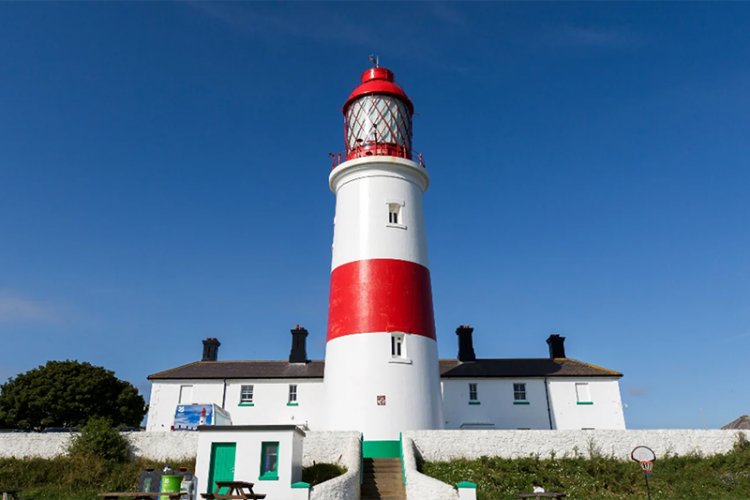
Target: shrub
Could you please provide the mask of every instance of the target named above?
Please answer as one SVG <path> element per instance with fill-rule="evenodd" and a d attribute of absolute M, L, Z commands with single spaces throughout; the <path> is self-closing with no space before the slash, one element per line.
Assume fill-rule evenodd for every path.
<path fill-rule="evenodd" d="M 302 481 L 306 482 L 313 486 L 343 474 L 346 472 L 346 469 L 334 464 L 322 463 L 316 463 L 309 467 L 304 468 L 302 472 Z"/>
<path fill-rule="evenodd" d="M 108 419 L 100 417 L 93 417 L 87 423 L 78 435 L 74 436 L 68 448 L 69 454 L 73 457 L 80 457 L 95 456 L 109 461 L 124 462 L 128 460 L 130 453 L 130 445 L 128 440 L 114 428 Z"/>

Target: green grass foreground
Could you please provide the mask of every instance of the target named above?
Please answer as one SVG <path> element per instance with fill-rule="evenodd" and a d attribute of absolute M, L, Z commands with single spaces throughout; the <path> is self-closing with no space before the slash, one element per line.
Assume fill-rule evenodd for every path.
<path fill-rule="evenodd" d="M 34 500 L 97 500 L 99 493 L 111 491 L 135 491 L 141 471 L 145 468 L 161 469 L 167 463 L 174 468 L 185 467 L 192 471 L 195 467 L 195 460 L 184 461 L 170 460 L 158 462 L 140 459 L 128 462 L 119 463 L 95 457 L 74 457 L 64 456 L 52 459 L 0 459 L 0 492 L 3 488 L 19 490 L 22 499 L 30 498 Z"/>
<path fill-rule="evenodd" d="M 0 492 L 10 490 L 19 490 L 22 499 L 45 500 L 100 500 L 98 496 L 101 492 L 120 491 L 136 491 L 138 479 L 142 470 L 146 468 L 161 469 L 166 463 L 174 468 L 185 467 L 191 471 L 195 471 L 195 461 L 169 460 L 161 462 L 139 459 L 133 461 L 121 463 L 94 457 L 66 456 L 52 459 L 0 459 Z M 344 468 L 331 464 L 320 463 L 303 469 L 303 480 L 313 485 L 323 482 L 346 472 Z"/>
<path fill-rule="evenodd" d="M 507 459 L 483 457 L 477 460 L 460 460 L 449 462 L 424 462 L 421 467 L 422 472 L 450 484 L 466 481 L 477 483 L 477 500 L 515 499 L 518 493 L 531 492 L 534 485 L 543 486 L 547 492 L 564 492 L 569 499 L 646 499 L 646 486 L 639 465 L 631 461 L 620 461 L 610 457 L 602 456 L 595 451 L 585 458 L 561 458 L 541 459 L 537 458 Z M 750 444 L 739 441 L 733 451 L 727 454 L 703 457 L 697 455 L 685 456 L 670 456 L 658 458 L 654 465 L 654 473 L 649 479 L 653 499 L 750 499 Z"/>

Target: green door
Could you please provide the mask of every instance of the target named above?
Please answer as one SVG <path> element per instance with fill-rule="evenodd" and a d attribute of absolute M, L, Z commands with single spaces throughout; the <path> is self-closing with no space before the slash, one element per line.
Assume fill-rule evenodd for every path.
<path fill-rule="evenodd" d="M 206 493 L 213 493 L 215 490 L 215 481 L 230 481 L 234 480 L 235 457 L 236 451 L 236 443 L 213 443 L 211 449 L 211 455 L 208 480 Z"/>

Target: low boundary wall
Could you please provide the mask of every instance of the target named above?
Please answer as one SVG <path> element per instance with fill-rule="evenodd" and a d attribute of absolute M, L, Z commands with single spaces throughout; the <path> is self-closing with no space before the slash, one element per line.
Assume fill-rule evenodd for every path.
<path fill-rule="evenodd" d="M 427 461 L 448 461 L 459 458 L 474 459 L 484 456 L 493 456 L 507 458 L 517 458 L 535 456 L 542 458 L 559 457 L 574 457 L 611 456 L 623 460 L 629 460 L 631 451 L 635 446 L 644 445 L 653 449 L 657 456 L 698 454 L 706 456 L 725 453 L 731 450 L 742 431 L 750 441 L 750 431 L 669 429 L 665 430 L 464 430 L 409 431 L 403 433 L 404 437 L 413 440 L 416 451 L 421 458 Z"/>
<path fill-rule="evenodd" d="M 413 440 L 416 452 L 422 459 L 430 461 L 445 461 L 457 458 L 478 458 L 482 456 L 497 456 L 507 458 L 517 458 L 537 455 L 542 458 L 566 456 L 570 457 L 598 455 L 611 456 L 624 460 L 629 459 L 630 451 L 637 445 L 650 446 L 660 458 L 666 454 L 677 455 L 699 454 L 710 455 L 725 453 L 731 450 L 741 431 L 750 441 L 750 431 L 669 429 L 664 430 L 464 430 L 410 431 L 403 432 L 404 437 Z M 157 460 L 174 459 L 195 456 L 197 448 L 197 432 L 133 432 L 125 434 L 131 442 L 135 456 Z M 51 458 L 65 453 L 71 436 L 67 433 L 12 433 L 0 433 L 0 458 L 19 458 L 32 457 Z M 303 446 L 303 466 L 318 462 L 345 464 L 351 438 L 359 439 L 358 432 L 338 432 L 308 431 Z"/>

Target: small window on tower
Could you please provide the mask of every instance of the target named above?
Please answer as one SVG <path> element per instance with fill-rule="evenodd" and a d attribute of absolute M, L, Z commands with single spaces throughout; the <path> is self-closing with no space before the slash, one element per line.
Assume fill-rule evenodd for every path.
<path fill-rule="evenodd" d="M 513 386 L 514 397 L 514 401 L 517 402 L 527 401 L 526 390 L 526 383 L 514 383 Z"/>
<path fill-rule="evenodd" d="M 404 338 L 403 334 L 393 333 L 391 336 L 391 356 L 395 358 L 405 358 L 405 351 L 403 343 L 404 343 Z"/>
<path fill-rule="evenodd" d="M 401 206 L 397 203 L 388 203 L 389 220 L 389 224 L 394 224 L 396 225 L 401 224 L 400 220 L 400 216 Z"/>

